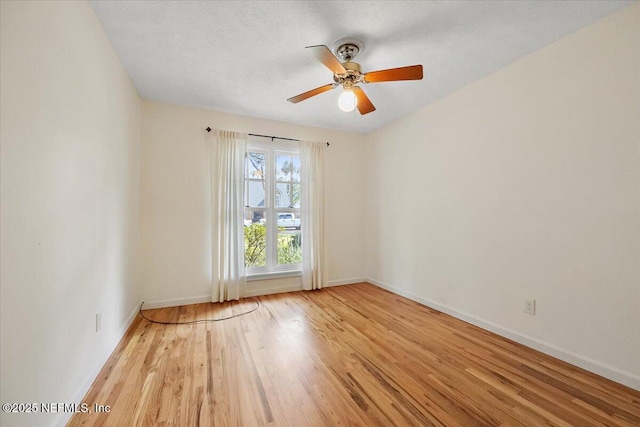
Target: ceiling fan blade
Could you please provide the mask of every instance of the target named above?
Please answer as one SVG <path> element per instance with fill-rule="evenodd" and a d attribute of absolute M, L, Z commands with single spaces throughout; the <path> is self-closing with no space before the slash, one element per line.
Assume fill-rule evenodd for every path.
<path fill-rule="evenodd" d="M 411 66 L 389 69 L 370 72 L 365 74 L 364 78 L 367 83 L 408 80 L 421 80 L 423 77 L 423 69 L 422 65 Z"/>
<path fill-rule="evenodd" d="M 316 46 L 307 46 L 306 48 L 321 62 L 335 74 L 342 74 L 346 73 L 346 70 L 342 64 L 331 52 L 325 45 L 318 45 Z"/>
<path fill-rule="evenodd" d="M 293 103 L 297 103 L 304 100 L 327 91 L 333 89 L 337 86 L 339 86 L 335 83 L 331 83 L 333 84 L 328 84 L 311 90 L 290 98 L 286 100 Z"/>
<path fill-rule="evenodd" d="M 353 86 L 353 91 L 357 98 L 357 107 L 362 116 L 363 115 L 367 114 L 376 110 L 376 109 L 370 100 L 365 93 L 361 88 L 357 86 Z"/>

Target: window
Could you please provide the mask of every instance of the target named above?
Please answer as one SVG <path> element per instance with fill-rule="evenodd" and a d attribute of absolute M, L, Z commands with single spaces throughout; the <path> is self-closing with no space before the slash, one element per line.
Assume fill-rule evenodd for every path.
<path fill-rule="evenodd" d="M 279 143 L 277 150 L 272 144 L 262 145 L 257 143 L 248 145 L 245 159 L 244 218 L 245 265 L 247 275 L 300 270 L 302 258 L 300 212 L 300 160 L 298 148 L 294 146 L 289 147 Z"/>

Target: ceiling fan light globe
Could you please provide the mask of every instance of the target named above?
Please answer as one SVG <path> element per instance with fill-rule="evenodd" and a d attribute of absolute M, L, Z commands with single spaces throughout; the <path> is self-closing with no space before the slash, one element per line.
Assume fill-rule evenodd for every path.
<path fill-rule="evenodd" d="M 356 108 L 357 104 L 357 98 L 354 92 L 350 89 L 345 89 L 338 99 L 338 105 L 341 110 L 345 112 L 351 112 Z"/>

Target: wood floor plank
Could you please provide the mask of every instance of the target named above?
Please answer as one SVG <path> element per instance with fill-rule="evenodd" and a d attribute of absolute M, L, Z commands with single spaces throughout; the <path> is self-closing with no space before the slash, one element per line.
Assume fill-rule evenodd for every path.
<path fill-rule="evenodd" d="M 286 426 L 459 426 L 640 426 L 640 392 L 631 389 L 374 286 L 364 283 L 309 292 L 301 292 L 258 297 L 260 308 L 249 314 L 219 322 L 182 325 L 158 325 L 137 317 L 88 392 L 83 402 L 111 405 L 110 413 L 75 413 L 68 426 Z M 146 316 L 163 321 L 188 321 L 220 318 L 251 310 L 257 303 L 251 299 L 221 304 L 201 304 L 145 311 Z"/>

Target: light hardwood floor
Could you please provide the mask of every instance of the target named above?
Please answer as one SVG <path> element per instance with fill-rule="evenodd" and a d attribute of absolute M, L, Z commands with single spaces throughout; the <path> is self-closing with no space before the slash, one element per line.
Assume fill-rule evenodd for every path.
<path fill-rule="evenodd" d="M 111 413 L 75 415 L 68 425 L 155 426 L 167 425 L 186 426 L 310 426 L 367 425 L 522 426 L 612 426 L 640 426 L 640 393 L 540 353 L 367 283 L 312 291 L 258 297 L 260 309 L 248 315 L 216 323 L 174 326 L 162 326 L 137 318 L 101 372 L 83 402 L 111 405 Z M 145 315 L 160 320 L 188 320 L 219 317 L 253 308 L 252 300 L 221 304 L 204 304 L 145 311 Z"/>

